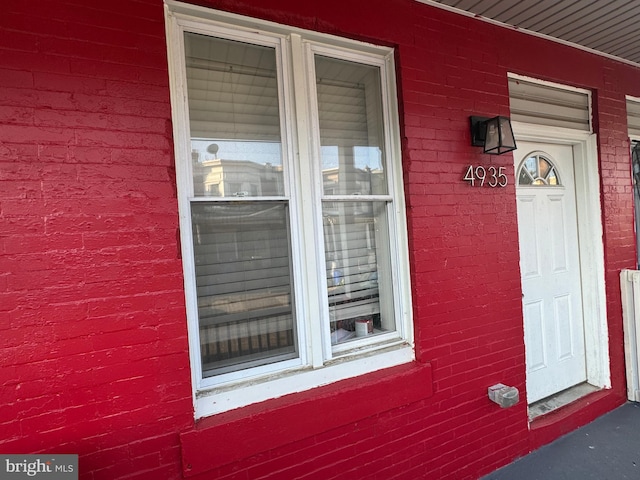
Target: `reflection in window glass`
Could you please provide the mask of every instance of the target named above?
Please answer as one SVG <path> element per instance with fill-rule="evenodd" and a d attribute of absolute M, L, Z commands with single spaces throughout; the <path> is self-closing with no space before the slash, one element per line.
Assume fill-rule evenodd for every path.
<path fill-rule="evenodd" d="M 384 137 L 382 115 L 382 100 L 380 80 L 380 69 L 377 67 L 315 55 L 316 68 L 319 124 L 320 128 L 321 156 L 324 190 L 324 195 L 349 195 L 353 194 L 374 195 L 387 193 L 386 178 L 384 167 Z"/>
<path fill-rule="evenodd" d="M 297 353 L 292 290 L 291 286 L 288 207 L 285 202 L 254 202 L 240 204 L 227 202 L 209 203 L 193 203 L 192 209 L 193 240 L 203 376 L 207 376 L 296 357 Z"/>
<path fill-rule="evenodd" d="M 386 202 L 324 202 L 323 207 L 324 238 L 326 257 L 326 273 L 328 289 L 329 318 L 332 344 L 338 344 L 361 337 L 394 330 L 392 291 L 389 243 L 386 214 Z"/>
<path fill-rule="evenodd" d="M 185 44 L 192 157 L 193 187 L 195 196 L 220 196 L 224 197 L 253 196 L 280 196 L 284 194 L 282 153 L 281 144 L 276 58 L 275 49 L 185 32 Z"/>
<path fill-rule="evenodd" d="M 530 156 L 524 160 L 518 174 L 518 184 L 525 186 L 559 186 L 560 184 L 555 166 L 549 159 L 541 155 L 536 154 Z"/>
<path fill-rule="evenodd" d="M 269 398 L 298 391 L 298 377 L 309 386 L 319 368 L 328 367 L 324 379 L 353 377 L 352 368 L 377 370 L 411 357 L 411 301 L 406 245 L 401 159 L 394 154 L 400 150 L 392 49 L 334 39 L 328 44 L 315 35 L 300 42 L 286 42 L 279 27 L 277 32 L 225 26 L 217 22 L 191 23 L 173 18 L 171 49 L 183 44 L 185 56 L 171 56 L 183 72 L 174 78 L 176 161 L 182 244 L 185 255 L 184 268 L 190 343 L 198 349 L 191 354 L 197 386 L 196 409 L 197 416 L 253 401 L 255 394 Z M 244 386 L 252 392 L 245 400 Z"/>
<path fill-rule="evenodd" d="M 526 159 L 524 164 L 524 168 L 526 168 L 526 173 L 527 173 L 534 179 L 537 175 L 537 158 L 535 157 L 530 157 Z"/>

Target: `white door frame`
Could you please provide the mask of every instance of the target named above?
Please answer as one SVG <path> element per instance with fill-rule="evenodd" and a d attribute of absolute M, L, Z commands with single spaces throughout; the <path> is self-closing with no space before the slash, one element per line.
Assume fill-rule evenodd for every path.
<path fill-rule="evenodd" d="M 609 348 L 609 340 L 607 324 L 603 234 L 601 211 L 601 202 L 597 150 L 597 135 L 590 132 L 516 122 L 512 122 L 516 142 L 521 141 L 560 144 L 572 146 L 574 159 L 575 185 L 581 275 L 583 293 L 582 298 L 584 321 L 586 365 L 588 383 L 600 388 L 611 388 Z M 517 182 L 517 171 L 515 175 Z"/>

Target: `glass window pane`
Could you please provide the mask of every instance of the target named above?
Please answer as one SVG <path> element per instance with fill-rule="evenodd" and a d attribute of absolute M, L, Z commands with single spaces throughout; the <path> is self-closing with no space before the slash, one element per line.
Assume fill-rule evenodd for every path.
<path fill-rule="evenodd" d="M 321 56 L 315 56 L 321 148 L 324 195 L 373 194 L 386 194 L 388 190 L 384 165 L 384 138 L 380 76 L 380 68 Z"/>
<path fill-rule="evenodd" d="M 297 348 L 291 280 L 291 258 L 290 254 L 288 208 L 285 202 L 245 202 L 192 203 L 192 222 L 203 377 L 297 357 Z"/>
<path fill-rule="evenodd" d="M 520 185 L 530 185 L 534 182 L 527 170 L 524 167 L 520 169 L 519 177 L 519 181 L 518 179 Z"/>
<path fill-rule="evenodd" d="M 560 184 L 556 170 L 551 161 L 539 155 L 532 155 L 525 160 L 520 168 L 518 176 L 518 181 L 519 185 L 548 186 L 559 186 Z"/>
<path fill-rule="evenodd" d="M 539 177 L 546 179 L 550 169 L 551 169 L 551 166 L 548 161 L 542 157 L 539 157 L 538 161 L 539 171 Z"/>
<path fill-rule="evenodd" d="M 332 344 L 338 344 L 364 336 L 395 330 L 393 310 L 392 287 L 390 260 L 390 246 L 385 202 L 325 202 L 323 206 L 324 239 L 326 256 L 326 271 L 331 337 Z"/>
<path fill-rule="evenodd" d="M 194 191 L 195 196 L 280 196 L 284 194 L 282 153 L 279 110 L 276 54 L 273 48 L 253 45 L 185 32 L 185 43 Z"/>
<path fill-rule="evenodd" d="M 526 168 L 527 172 L 531 175 L 532 178 L 537 178 L 538 176 L 538 168 L 537 157 L 531 157 L 527 158 L 524 164 L 523 168 Z"/>

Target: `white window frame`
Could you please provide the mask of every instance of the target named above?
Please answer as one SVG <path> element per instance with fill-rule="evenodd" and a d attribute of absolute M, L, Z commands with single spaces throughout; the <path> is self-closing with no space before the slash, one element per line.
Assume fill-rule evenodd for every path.
<path fill-rule="evenodd" d="M 165 0 L 165 12 L 181 239 L 195 417 L 199 418 L 262 401 L 414 361 L 412 308 L 410 286 L 407 233 L 393 49 L 363 43 L 173 1 Z M 280 80 L 278 85 L 282 116 L 292 120 L 281 119 L 283 156 L 289 158 L 287 170 L 293 181 L 285 180 L 285 197 L 289 203 L 296 316 L 298 327 L 299 358 L 207 378 L 202 377 L 190 205 L 194 201 L 191 177 L 191 157 L 184 45 L 184 31 L 227 38 L 276 48 Z M 321 205 L 322 199 L 322 176 L 318 175 L 320 146 L 318 133 L 313 56 L 316 52 L 333 57 L 378 66 L 381 71 L 382 102 L 389 195 L 358 196 L 358 201 L 388 199 L 387 210 L 389 222 L 396 331 L 356 340 L 338 348 L 331 345 L 327 325 L 328 311 Z M 312 202 L 302 187 L 312 185 Z M 316 245 L 315 255 L 305 245 Z M 292 99 L 307 99 L 294 105 Z"/>

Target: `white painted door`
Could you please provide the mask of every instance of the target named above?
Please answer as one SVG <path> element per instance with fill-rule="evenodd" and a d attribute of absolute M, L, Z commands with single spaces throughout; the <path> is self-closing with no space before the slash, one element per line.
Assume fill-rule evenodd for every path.
<path fill-rule="evenodd" d="M 586 381 L 586 368 L 578 228 L 577 224 L 573 153 L 572 146 L 519 142 L 515 155 L 517 206 L 520 252 L 527 375 L 527 401 L 531 403 Z"/>

